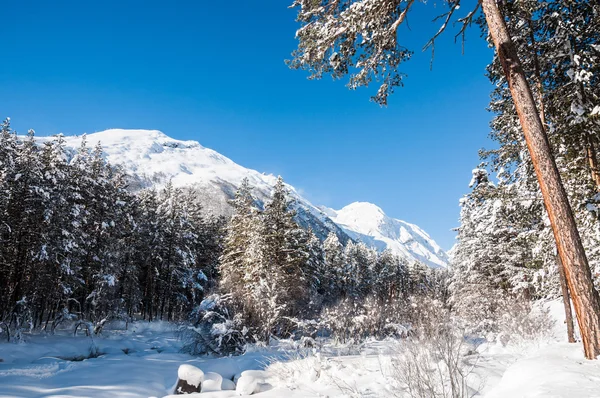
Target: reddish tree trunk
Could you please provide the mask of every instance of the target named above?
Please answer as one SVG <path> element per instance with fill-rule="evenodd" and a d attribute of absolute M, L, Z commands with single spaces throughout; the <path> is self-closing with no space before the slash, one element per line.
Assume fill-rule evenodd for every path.
<path fill-rule="evenodd" d="M 531 91 L 503 17 L 500 12 L 495 0 L 482 0 L 482 6 L 490 33 L 503 68 L 520 121 L 542 193 L 566 276 L 578 321 L 586 358 L 595 359 L 600 353 L 600 297 L 593 286 L 591 273 L 570 205 L 551 151 L 550 146 Z"/>
<path fill-rule="evenodd" d="M 574 331 L 574 327 L 572 314 L 571 307 L 571 303 L 569 291 L 565 275 L 563 266 L 559 256 L 556 257 L 559 276 L 562 294 L 565 313 L 565 322 L 567 326 L 567 331 L 568 341 L 571 343 L 575 343 Z"/>

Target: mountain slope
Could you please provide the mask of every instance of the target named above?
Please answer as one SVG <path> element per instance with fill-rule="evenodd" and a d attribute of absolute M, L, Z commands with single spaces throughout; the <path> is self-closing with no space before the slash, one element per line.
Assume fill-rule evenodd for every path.
<path fill-rule="evenodd" d="M 134 179 L 131 184 L 134 189 L 163 185 L 170 181 L 176 186 L 193 187 L 201 198 L 206 209 L 214 214 L 229 216 L 232 212 L 227 200 L 232 198 L 243 179 L 247 178 L 253 189 L 253 194 L 261 206 L 270 196 L 277 177 L 246 168 L 213 150 L 202 146 L 198 142 L 172 139 L 160 131 L 113 129 L 86 135 L 87 144 L 89 148 L 100 142 L 107 160 L 112 164 L 122 166 Z M 309 227 L 323 240 L 331 230 L 335 232 L 344 244 L 350 237 L 382 250 L 388 246 L 393 252 L 410 259 L 419 260 L 433 267 L 445 266 L 446 256 L 429 236 L 417 226 L 389 218 L 375 205 L 354 203 L 339 211 L 324 208 L 320 209 L 298 194 L 294 187 L 287 185 L 297 213 L 297 221 L 304 227 Z M 81 144 L 82 136 L 66 136 L 64 141 L 73 153 Z"/>
<path fill-rule="evenodd" d="M 113 129 L 85 135 L 88 147 L 93 147 L 100 141 L 107 161 L 114 165 L 119 165 L 134 178 L 130 185 L 134 190 L 153 186 L 160 187 L 171 181 L 174 186 L 194 188 L 200 197 L 206 210 L 217 215 L 231 216 L 231 208 L 227 202 L 232 198 L 243 179 L 247 178 L 253 189 L 252 193 L 261 207 L 269 198 L 277 177 L 242 167 L 228 158 L 211 149 L 204 147 L 195 141 L 176 140 L 157 130 L 134 130 Z M 312 229 L 319 238 L 324 239 L 330 231 L 334 231 L 342 242 L 346 243 L 349 237 L 334 223 L 317 208 L 300 196 L 292 186 L 286 184 L 292 198 L 298 215 L 297 220 L 303 227 Z M 73 152 L 80 147 L 83 136 L 64 136 L 66 147 Z"/>
<path fill-rule="evenodd" d="M 434 268 L 446 266 L 449 259 L 447 255 L 427 233 L 417 226 L 401 220 L 390 218 L 376 205 L 366 202 L 355 202 L 339 210 L 326 209 L 325 211 L 333 221 L 339 225 L 349 235 L 354 239 L 362 241 L 368 245 L 376 247 L 380 250 L 388 248 L 393 252 L 406 258 L 420 261 Z"/>

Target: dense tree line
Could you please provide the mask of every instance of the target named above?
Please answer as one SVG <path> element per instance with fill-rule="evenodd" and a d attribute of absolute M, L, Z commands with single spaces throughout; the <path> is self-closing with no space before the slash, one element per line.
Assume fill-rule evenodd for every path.
<path fill-rule="evenodd" d="M 33 328 L 53 328 L 63 320 L 70 319 L 99 323 L 104 319 L 137 315 L 147 319 L 182 319 L 202 300 L 205 291 L 214 281 L 223 232 L 224 220 L 207 218 L 192 192 L 169 185 L 158 191 L 144 190 L 134 194 L 127 189 L 127 177 L 120 169 L 109 164 L 104 159 L 100 143 L 90 150 L 84 136 L 80 148 L 74 153 L 68 153 L 61 136 L 39 142 L 35 142 L 33 130 L 25 137 L 18 137 L 7 120 L 1 125 L 0 140 L 0 319 L 12 329 Z"/>
<path fill-rule="evenodd" d="M 370 325 L 361 330 L 360 324 L 374 317 L 365 315 L 376 308 L 380 311 L 380 322 L 391 323 L 407 311 L 409 296 L 442 291 L 445 281 L 437 287 L 435 275 L 440 274 L 419 263 L 411 264 L 387 250 L 380 253 L 362 243 L 348 242 L 345 247 L 332 231 L 322 244 L 310 230 L 303 230 L 294 220 L 295 212 L 287 194 L 283 180 L 279 178 L 274 188 L 271 200 L 262 209 L 252 196 L 251 188 L 245 180 L 232 201 L 234 211 L 224 242 L 224 249 L 220 264 L 220 291 L 230 297 L 230 304 L 238 315 L 238 326 L 249 328 L 255 333 L 254 338 L 268 341 L 270 336 L 287 337 L 293 334 L 305 320 L 320 320 L 328 324 L 330 331 L 340 329 L 339 324 L 344 325 L 342 334 L 354 329 L 371 335 L 374 329 L 381 331 L 382 327 Z"/>

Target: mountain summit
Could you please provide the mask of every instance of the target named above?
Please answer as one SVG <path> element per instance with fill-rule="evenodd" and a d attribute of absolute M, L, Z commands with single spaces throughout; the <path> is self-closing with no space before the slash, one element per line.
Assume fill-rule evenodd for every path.
<path fill-rule="evenodd" d="M 139 130 L 111 129 L 86 135 L 87 144 L 89 148 L 100 142 L 107 160 L 112 164 L 122 166 L 134 179 L 131 186 L 138 188 L 161 186 L 170 181 L 176 186 L 187 186 L 196 189 L 205 204 L 205 208 L 215 214 L 228 216 L 232 213 L 228 201 L 232 197 L 244 178 L 248 178 L 250 184 L 253 188 L 253 194 L 262 205 L 268 199 L 277 178 L 242 166 L 213 150 L 202 146 L 197 141 L 173 139 L 158 130 Z M 418 226 L 390 218 L 376 205 L 364 202 L 355 202 L 337 211 L 323 207 L 318 208 L 300 195 L 293 186 L 286 184 L 293 200 L 299 223 L 305 227 L 309 227 L 323 240 L 331 230 L 335 232 L 343 243 L 350 238 L 361 241 L 380 250 L 387 248 L 410 260 L 419 260 L 432 267 L 446 266 L 448 258 L 438 245 Z M 65 136 L 66 146 L 74 150 L 81 145 L 82 136 Z"/>
<path fill-rule="evenodd" d="M 388 217 L 381 208 L 371 203 L 365 202 L 354 202 L 337 211 L 330 209 L 326 212 L 333 221 L 341 227 L 352 238 L 363 242 L 380 250 L 389 249 L 393 252 L 406 258 L 420 261 L 434 268 L 446 266 L 449 260 L 448 256 L 426 232 L 416 225 Z"/>

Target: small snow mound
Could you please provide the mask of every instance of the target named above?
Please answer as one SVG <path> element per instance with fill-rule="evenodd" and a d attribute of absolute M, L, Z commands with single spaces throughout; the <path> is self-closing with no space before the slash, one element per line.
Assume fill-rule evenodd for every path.
<path fill-rule="evenodd" d="M 236 389 L 236 384 L 231 380 L 227 379 L 223 379 L 221 385 L 221 390 L 226 391 L 235 391 Z"/>
<path fill-rule="evenodd" d="M 204 374 L 204 378 L 201 389 L 201 393 L 209 392 L 222 391 L 222 386 L 223 378 L 220 374 L 213 372 L 208 372 Z"/>
<path fill-rule="evenodd" d="M 241 373 L 241 377 L 252 377 L 262 382 L 265 378 L 265 372 L 261 370 L 246 370 Z"/>
<path fill-rule="evenodd" d="M 237 382 L 236 389 L 236 394 L 241 396 L 242 395 L 251 395 L 258 391 L 258 383 L 257 379 L 251 376 L 241 376 Z"/>
<path fill-rule="evenodd" d="M 185 381 L 192 386 L 197 387 L 201 384 L 204 379 L 204 372 L 200 369 L 194 366 L 185 364 L 179 366 L 178 373 L 178 378 Z"/>

